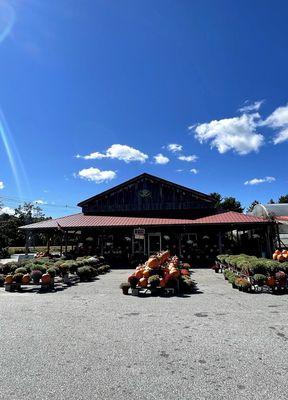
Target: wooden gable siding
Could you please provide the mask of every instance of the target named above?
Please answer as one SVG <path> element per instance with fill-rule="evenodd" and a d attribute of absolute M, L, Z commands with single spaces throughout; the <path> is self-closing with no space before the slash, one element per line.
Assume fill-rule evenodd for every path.
<path fill-rule="evenodd" d="M 210 210 L 214 208 L 213 203 L 201 198 L 192 192 L 188 190 L 181 189 L 176 186 L 174 188 L 173 184 L 167 185 L 152 179 L 147 178 L 143 178 L 131 184 L 128 184 L 107 194 L 90 200 L 81 207 L 84 214 L 129 215 L 147 215 L 149 211 L 151 216 L 156 215 L 166 215 L 167 211 Z M 200 215 L 211 214 L 209 213 L 202 212 L 194 215 Z"/>

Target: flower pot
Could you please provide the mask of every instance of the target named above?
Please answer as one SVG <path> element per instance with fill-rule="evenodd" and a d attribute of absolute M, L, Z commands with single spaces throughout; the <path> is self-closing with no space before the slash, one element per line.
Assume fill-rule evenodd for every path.
<path fill-rule="evenodd" d="M 124 295 L 128 295 L 129 289 L 129 287 L 124 287 L 123 286 L 122 291 Z"/>

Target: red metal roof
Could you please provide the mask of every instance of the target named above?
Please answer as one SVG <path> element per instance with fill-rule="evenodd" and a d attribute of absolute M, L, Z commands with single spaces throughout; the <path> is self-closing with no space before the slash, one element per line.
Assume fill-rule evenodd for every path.
<path fill-rule="evenodd" d="M 274 218 L 280 221 L 280 222 L 283 221 L 287 222 L 288 220 L 288 216 L 277 216 Z"/>
<path fill-rule="evenodd" d="M 157 218 L 132 217 L 120 216 L 108 216 L 86 215 L 81 213 L 55 219 L 48 220 L 20 227 L 23 229 L 27 229 L 32 230 L 36 229 L 40 230 L 51 229 L 57 229 L 64 228 L 62 229 L 98 227 L 125 227 L 154 226 L 165 225 L 169 226 L 186 225 L 219 224 L 244 224 L 267 223 L 267 220 L 250 215 L 237 213 L 238 212 L 228 212 L 197 219 L 179 219 Z"/>

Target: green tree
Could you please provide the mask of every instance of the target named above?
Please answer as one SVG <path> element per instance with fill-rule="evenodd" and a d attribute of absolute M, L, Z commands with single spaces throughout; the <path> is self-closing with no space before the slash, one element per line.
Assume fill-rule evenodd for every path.
<path fill-rule="evenodd" d="M 280 196 L 278 202 L 281 203 L 288 203 L 288 194 Z"/>
<path fill-rule="evenodd" d="M 233 211 L 241 213 L 244 211 L 244 207 L 242 207 L 241 203 L 233 197 L 225 197 L 221 202 L 220 206 L 222 210 L 229 211 Z"/>
<path fill-rule="evenodd" d="M 268 202 L 268 204 L 275 204 L 275 201 L 272 199 L 271 198 Z"/>
<path fill-rule="evenodd" d="M 247 212 L 252 212 L 255 206 L 256 205 L 261 203 L 257 200 L 254 200 L 247 209 Z"/>
<path fill-rule="evenodd" d="M 236 198 L 232 197 L 227 197 L 223 198 L 220 193 L 214 192 L 209 195 L 215 200 L 215 205 L 216 209 L 223 211 L 233 211 L 237 212 L 242 213 L 244 209 L 241 204 Z"/>

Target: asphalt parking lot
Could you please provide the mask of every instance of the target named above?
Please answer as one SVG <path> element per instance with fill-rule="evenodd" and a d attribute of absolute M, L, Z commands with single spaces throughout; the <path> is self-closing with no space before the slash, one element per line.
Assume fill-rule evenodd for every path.
<path fill-rule="evenodd" d="M 5 400 L 16 399 L 118 399 L 156 399 L 160 400 L 181 399 L 287 399 L 288 379 L 288 347 L 287 306 L 288 296 L 243 293 L 233 289 L 224 280 L 222 274 L 216 274 L 210 270 L 196 270 L 192 278 L 198 282 L 199 293 L 184 297 L 163 298 L 123 296 L 118 284 L 125 281 L 130 271 L 126 270 L 115 270 L 94 282 L 79 284 L 57 293 L 38 294 L 34 293 L 8 293 L 1 289 L 0 294 L 1 336 L 1 385 L 0 398 Z"/>

